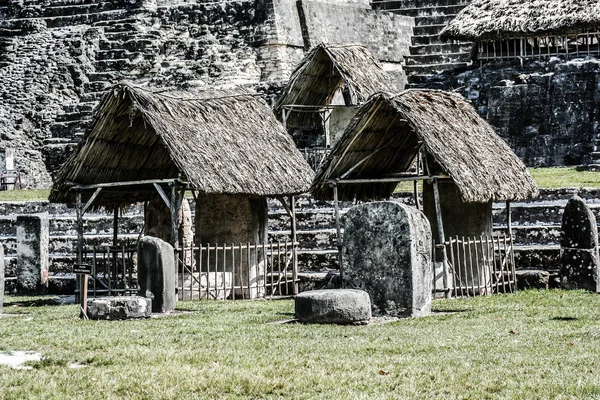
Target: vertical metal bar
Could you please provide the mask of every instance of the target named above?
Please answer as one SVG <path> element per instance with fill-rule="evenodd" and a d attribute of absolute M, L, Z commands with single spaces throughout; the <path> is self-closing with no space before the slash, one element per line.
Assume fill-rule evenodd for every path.
<path fill-rule="evenodd" d="M 459 278 L 460 290 L 460 298 L 464 297 L 463 286 L 463 282 L 464 278 L 462 273 L 461 264 L 460 249 L 459 242 L 459 238 L 460 237 L 456 236 L 456 257 L 455 274 L 457 274 Z"/>
<path fill-rule="evenodd" d="M 514 290 L 516 291 L 518 290 L 518 286 L 516 276 L 516 269 L 514 257 L 514 245 L 512 236 L 509 237 L 509 238 L 511 258 L 511 267 L 514 283 Z"/>
<path fill-rule="evenodd" d="M 278 290 L 280 295 L 283 295 L 282 288 L 281 289 L 282 283 L 282 278 L 281 273 L 282 275 L 281 266 L 281 243 L 279 240 L 277 243 L 277 258 L 278 278 Z"/>
<path fill-rule="evenodd" d="M 236 271 L 235 252 L 235 245 L 233 242 L 231 245 L 232 257 L 231 261 L 232 267 L 232 300 L 235 300 L 236 284 L 236 276 L 235 269 Z M 240 259 L 241 257 L 241 248 L 240 249 Z M 241 247 L 241 243 L 240 246 Z"/>
<path fill-rule="evenodd" d="M 482 269 L 479 262 L 479 255 L 477 247 L 477 238 L 473 236 L 473 242 L 475 257 L 475 268 L 478 273 L 477 278 L 478 295 L 480 296 L 482 294 L 481 285 Z"/>
<path fill-rule="evenodd" d="M 207 257 L 206 272 L 207 276 L 206 295 L 206 299 L 210 299 L 210 249 L 210 243 L 207 243 L 206 251 Z"/>
<path fill-rule="evenodd" d="M 442 217 L 440 197 L 438 183 L 437 179 L 433 178 L 433 183 L 434 196 L 436 215 L 438 227 L 439 241 L 441 244 L 445 243 L 445 237 Z M 448 281 L 447 256 L 445 246 L 442 249 L 442 256 L 443 278 L 443 282 L 445 290 L 445 297 L 450 299 L 450 292 L 448 288 Z"/>
<path fill-rule="evenodd" d="M 455 299 L 457 297 L 456 278 L 456 266 L 453 248 L 452 243 L 452 236 L 447 239 L 449 240 L 450 260 L 452 267 L 452 279 L 454 295 Z"/>
<path fill-rule="evenodd" d="M 264 292 L 263 297 L 266 297 L 267 293 L 267 278 L 268 270 L 267 272 L 268 265 L 268 261 L 266 248 L 266 244 L 263 240 L 262 245 L 262 254 L 264 266 L 264 283 L 263 281 L 264 288 Z M 271 279 L 272 281 L 272 277 L 271 275 Z"/>
<path fill-rule="evenodd" d="M 253 263 L 255 270 L 255 278 L 256 296 L 258 299 L 259 295 L 259 276 L 260 270 L 259 272 L 258 249 L 258 245 L 255 241 L 254 246 L 253 257 L 254 261 Z"/>
<path fill-rule="evenodd" d="M 509 290 L 512 294 L 513 291 L 512 282 L 512 272 L 510 268 L 510 266 L 509 257 L 510 257 L 507 244 L 507 239 L 506 235 L 503 235 L 503 241 L 505 253 L 506 268 L 508 275 L 508 284 Z"/>
<path fill-rule="evenodd" d="M 464 284 L 466 289 L 466 298 L 471 297 L 469 293 L 469 280 L 468 271 L 469 273 L 468 262 L 467 257 L 467 253 L 465 245 L 465 238 L 463 235 L 461 238 L 461 245 L 463 252 L 463 258 L 465 274 L 465 280 Z"/>
<path fill-rule="evenodd" d="M 294 295 L 298 294 L 298 257 L 296 249 L 294 245 L 297 240 L 296 219 L 295 196 L 290 196 L 290 207 L 292 216 L 292 232 L 291 230 L 292 238 L 291 236 L 292 244 L 292 275 L 293 285 L 292 291 Z"/>
<path fill-rule="evenodd" d="M 227 296 L 226 297 L 227 292 L 226 271 L 226 262 L 227 256 L 226 252 L 227 250 L 227 246 L 225 242 L 223 244 L 223 259 L 222 263 L 223 271 L 223 284 L 222 282 L 223 288 L 223 300 L 226 300 Z"/>
<path fill-rule="evenodd" d="M 272 300 L 273 296 L 275 290 L 275 287 L 273 279 L 274 279 L 273 275 L 274 273 L 273 254 L 273 243 L 271 240 L 270 245 L 270 250 L 269 255 L 270 253 L 270 258 L 271 286 L 271 298 Z"/>
<path fill-rule="evenodd" d="M 248 286 L 247 284 L 248 290 L 248 298 L 252 300 L 252 293 L 251 276 L 250 271 L 251 273 L 251 243 L 247 241 L 246 247 L 247 245 L 247 268 Z"/>
<path fill-rule="evenodd" d="M 340 215 L 339 211 L 338 190 L 337 185 L 334 185 L 333 188 L 334 201 L 335 219 L 337 240 L 338 254 L 339 269 L 340 275 L 341 287 L 345 288 L 343 271 L 344 270 L 343 265 L 343 246 L 341 234 Z"/>
<path fill-rule="evenodd" d="M 483 263 L 482 268 L 483 266 L 484 286 L 485 294 L 487 297 L 488 293 L 488 272 L 487 259 L 485 253 L 483 243 L 483 235 L 481 235 L 480 238 L 480 244 L 481 252 Z M 490 281 L 491 283 L 491 279 L 490 277 Z"/>
<path fill-rule="evenodd" d="M 216 242 L 215 244 L 214 251 L 215 249 L 214 257 L 214 261 L 215 265 L 214 270 L 215 277 L 214 290 L 214 299 L 218 299 L 218 286 L 219 288 L 218 281 L 218 264 L 219 266 L 218 260 L 219 262 L 218 253 L 218 246 L 219 246 Z M 224 279 L 224 277 L 221 278 Z"/>

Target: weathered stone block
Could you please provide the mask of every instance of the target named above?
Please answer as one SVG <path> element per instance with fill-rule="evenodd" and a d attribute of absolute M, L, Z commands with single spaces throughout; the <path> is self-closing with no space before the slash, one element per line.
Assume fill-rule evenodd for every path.
<path fill-rule="evenodd" d="M 344 263 L 343 280 L 348 284 L 367 291 L 371 297 L 373 308 L 380 312 L 396 316 L 422 316 L 430 314 L 432 297 L 432 286 L 431 231 L 429 223 L 423 213 L 414 208 L 393 202 L 375 202 L 353 207 L 346 215 L 344 238 Z"/>
<path fill-rule="evenodd" d="M 301 322 L 310 323 L 353 324 L 367 324 L 371 318 L 371 304 L 369 295 L 366 291 L 351 289 L 332 289 L 330 290 L 319 290 L 304 292 L 297 295 L 295 299 L 295 312 L 296 316 Z"/>
<path fill-rule="evenodd" d="M 177 274 L 173 247 L 163 240 L 150 236 L 146 236 L 140 239 L 138 246 L 138 280 L 140 288 L 139 295 L 152 298 L 152 311 L 159 313 L 169 312 L 174 310 L 176 299 L 175 281 Z"/>
<path fill-rule="evenodd" d="M 548 289 L 549 286 L 550 274 L 548 271 L 538 270 L 517 270 L 516 273 L 517 285 L 519 289 Z"/>
<path fill-rule="evenodd" d="M 561 229 L 561 287 L 568 289 L 583 289 L 595 292 L 600 292 L 600 261 L 598 257 L 598 234 L 595 216 L 580 197 L 574 196 L 567 204 L 564 211 Z"/>
<path fill-rule="evenodd" d="M 39 214 L 35 215 L 17 215 L 17 292 L 24 293 L 45 292 L 47 288 L 49 255 L 48 253 L 49 239 L 49 223 L 47 214 Z"/>
<path fill-rule="evenodd" d="M 87 302 L 87 312 L 88 318 L 96 320 L 114 320 L 125 319 L 146 318 L 150 316 L 152 311 L 152 300 L 146 297 L 132 296 L 124 296 L 122 297 L 109 297 L 89 299 Z"/>
<path fill-rule="evenodd" d="M 5 286 L 4 281 L 5 283 L 5 275 L 4 254 L 4 249 L 2 245 L 0 245 L 0 315 L 2 315 L 3 309 L 3 305 Z"/>

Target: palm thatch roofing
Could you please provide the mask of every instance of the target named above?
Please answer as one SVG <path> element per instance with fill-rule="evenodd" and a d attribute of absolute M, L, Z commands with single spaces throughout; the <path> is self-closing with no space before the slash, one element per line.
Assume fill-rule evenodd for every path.
<path fill-rule="evenodd" d="M 410 170 L 422 146 L 438 167 L 457 183 L 463 202 L 478 202 L 514 200 L 529 198 L 537 195 L 537 187 L 523 163 L 508 146 L 460 95 L 436 90 L 408 90 L 396 95 L 377 94 L 361 107 L 315 178 L 311 191 L 316 199 L 333 199 L 331 181 L 341 178 L 348 179 L 377 179 L 404 173 Z M 365 200 L 390 198 L 398 182 L 369 182 L 365 183 L 338 183 L 338 196 L 340 200 Z"/>
<path fill-rule="evenodd" d="M 596 0 L 475 0 L 458 14 L 439 34 L 444 39 L 469 40 L 473 41 L 484 40 L 492 40 L 539 36 L 562 35 L 580 32 L 600 27 L 600 2 Z"/>
<path fill-rule="evenodd" d="M 384 71 L 379 61 L 364 46 L 355 44 L 343 45 L 331 45 L 319 44 L 310 50 L 293 72 L 274 109 L 279 119 L 284 105 L 329 106 L 340 88 L 346 98 L 346 105 L 359 105 L 368 99 L 370 95 L 376 92 L 397 92 L 397 86 L 388 73 Z M 299 128 L 313 126 L 319 120 L 319 116 L 314 113 L 308 113 L 292 112 L 286 119 L 286 127 L 291 128 Z"/>
<path fill-rule="evenodd" d="M 240 194 L 254 196 L 273 196 L 295 194 L 307 191 L 314 174 L 281 124 L 274 117 L 270 108 L 256 96 L 245 90 L 216 90 L 196 93 L 178 92 L 157 92 L 123 83 L 113 87 L 103 99 L 91 127 L 78 148 L 58 172 L 50 196 L 52 202 L 73 202 L 73 185 L 89 185 L 103 183 L 179 178 L 188 183 L 188 187 L 206 194 Z M 103 190 L 93 204 L 107 205 L 128 204 L 156 197 L 156 192 L 151 184 L 112 191 Z"/>

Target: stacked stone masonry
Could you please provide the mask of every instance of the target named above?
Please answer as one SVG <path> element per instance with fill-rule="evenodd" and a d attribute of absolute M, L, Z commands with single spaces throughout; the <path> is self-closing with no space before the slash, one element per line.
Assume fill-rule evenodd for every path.
<path fill-rule="evenodd" d="M 329 5 L 312 2 L 300 3 L 290 0 L 177 1 L 155 0 L 0 0 L 0 148 L 16 148 L 15 164 L 24 174 L 24 180 L 29 187 L 48 187 L 52 176 L 80 140 L 88 127 L 95 107 L 111 85 L 124 79 L 152 87 L 186 89 L 243 85 L 260 91 L 269 102 L 283 85 L 311 42 L 318 40 L 333 43 L 350 40 L 368 45 L 400 80 L 404 80 L 400 64 L 407 54 L 413 19 L 370 10 L 367 3 L 346 0 Z M 333 12 L 344 23 L 341 27 L 326 21 Z"/>

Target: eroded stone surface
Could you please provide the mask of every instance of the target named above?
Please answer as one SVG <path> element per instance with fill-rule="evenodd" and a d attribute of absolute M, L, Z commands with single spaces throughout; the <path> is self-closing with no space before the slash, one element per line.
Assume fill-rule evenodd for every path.
<path fill-rule="evenodd" d="M 87 303 L 87 312 L 88 318 L 96 320 L 112 320 L 127 319 L 146 318 L 150 316 L 152 311 L 152 300 L 146 297 L 134 296 L 124 296 L 122 297 L 109 297 L 89 299 Z"/>
<path fill-rule="evenodd" d="M 152 311 L 159 313 L 169 312 L 173 311 L 175 307 L 176 297 L 175 281 L 177 274 L 173 247 L 169 244 L 161 239 L 149 236 L 146 236 L 140 239 L 138 246 L 138 280 L 140 288 L 139 295 L 152 298 Z"/>
<path fill-rule="evenodd" d="M 432 300 L 431 231 L 429 223 L 423 214 L 415 208 L 392 202 L 373 202 L 354 207 L 347 212 L 344 235 L 344 263 L 343 280 L 348 285 L 365 290 L 369 293 L 373 306 L 376 311 L 394 316 L 424 316 L 430 313 Z"/>
<path fill-rule="evenodd" d="M 21 293 L 34 293 L 45 292 L 47 289 L 49 254 L 48 250 L 49 242 L 49 225 L 48 214 L 39 214 L 35 215 L 19 215 L 16 222 L 17 226 L 17 291 Z"/>
<path fill-rule="evenodd" d="M 295 299 L 295 312 L 296 316 L 301 322 L 310 323 L 353 324 L 366 324 L 371 318 L 371 304 L 369 295 L 366 291 L 351 289 L 333 289 L 329 290 L 317 290 L 305 292 L 298 294 Z"/>
<path fill-rule="evenodd" d="M 517 284 L 519 289 L 548 289 L 549 286 L 550 274 L 548 271 L 538 270 L 517 270 L 516 273 Z"/>
<path fill-rule="evenodd" d="M 600 282 L 599 278 L 600 266 L 598 255 L 598 235 L 596 218 L 584 201 L 579 196 L 575 196 L 566 204 L 561 229 L 561 286 L 566 289 L 584 289 L 596 292 L 600 291 Z"/>

